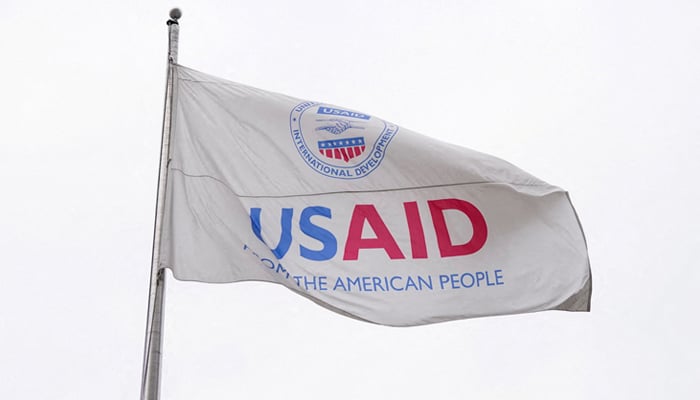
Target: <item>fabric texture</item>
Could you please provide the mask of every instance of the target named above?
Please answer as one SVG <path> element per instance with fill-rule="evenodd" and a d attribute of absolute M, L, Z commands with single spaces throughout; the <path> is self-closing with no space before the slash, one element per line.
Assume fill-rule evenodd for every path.
<path fill-rule="evenodd" d="M 368 114 L 338 106 L 302 100 L 241 85 L 177 65 L 176 69 L 171 144 L 162 235 L 161 268 L 170 268 L 177 279 L 216 283 L 252 280 L 279 283 L 335 312 L 374 323 L 397 326 L 419 325 L 455 319 L 550 310 L 586 311 L 590 310 L 591 278 L 585 239 L 568 194 L 495 157 L 432 139 Z"/>

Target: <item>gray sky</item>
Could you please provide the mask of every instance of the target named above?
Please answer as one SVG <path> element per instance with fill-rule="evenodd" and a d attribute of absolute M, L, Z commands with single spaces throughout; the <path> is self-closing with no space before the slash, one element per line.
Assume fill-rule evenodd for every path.
<path fill-rule="evenodd" d="M 281 398 L 336 399 L 379 398 L 491 399 L 696 398 L 700 390 L 700 325 L 697 308 L 700 205 L 700 4 L 696 1 L 356 1 L 352 2 L 132 1 L 81 1 L 51 2 L 3 0 L 0 10 L 0 127 L 0 272 L 0 399 L 134 399 L 139 392 L 167 51 L 166 12 L 175 5 L 183 9 L 179 63 L 208 73 L 265 89 L 361 110 L 430 136 L 496 155 L 570 192 L 587 236 L 594 280 L 592 313 L 552 312 L 466 320 L 414 328 L 387 328 L 340 317 L 279 286 L 265 283 L 199 284 L 167 280 L 163 399 L 224 398 L 277 399 Z"/>

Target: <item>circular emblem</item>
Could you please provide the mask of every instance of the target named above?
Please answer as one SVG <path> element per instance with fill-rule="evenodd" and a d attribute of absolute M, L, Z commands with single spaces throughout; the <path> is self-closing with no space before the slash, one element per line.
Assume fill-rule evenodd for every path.
<path fill-rule="evenodd" d="M 320 103 L 305 102 L 296 106 L 290 114 L 290 131 L 296 148 L 307 165 L 317 172 L 329 177 L 341 179 L 356 179 L 365 177 L 378 168 L 386 153 L 388 145 L 398 130 L 398 126 L 369 115 Z"/>

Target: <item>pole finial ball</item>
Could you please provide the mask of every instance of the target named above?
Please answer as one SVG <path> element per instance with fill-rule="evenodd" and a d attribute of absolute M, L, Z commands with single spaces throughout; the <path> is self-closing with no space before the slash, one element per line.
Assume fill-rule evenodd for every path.
<path fill-rule="evenodd" d="M 177 19 L 181 18 L 182 14 L 181 10 L 178 8 L 173 8 L 170 12 L 169 14 L 170 18 L 174 20 L 179 20 Z"/>

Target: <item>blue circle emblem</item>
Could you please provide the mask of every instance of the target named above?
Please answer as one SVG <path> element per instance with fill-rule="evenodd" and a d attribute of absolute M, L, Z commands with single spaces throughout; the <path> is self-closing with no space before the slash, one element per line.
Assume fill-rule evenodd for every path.
<path fill-rule="evenodd" d="M 290 114 L 290 130 L 295 147 L 306 164 L 319 174 L 338 179 L 357 179 L 365 177 L 378 168 L 385 155 L 389 144 L 398 131 L 398 126 L 369 115 L 325 104 L 312 102 L 305 102 L 294 107 Z"/>

